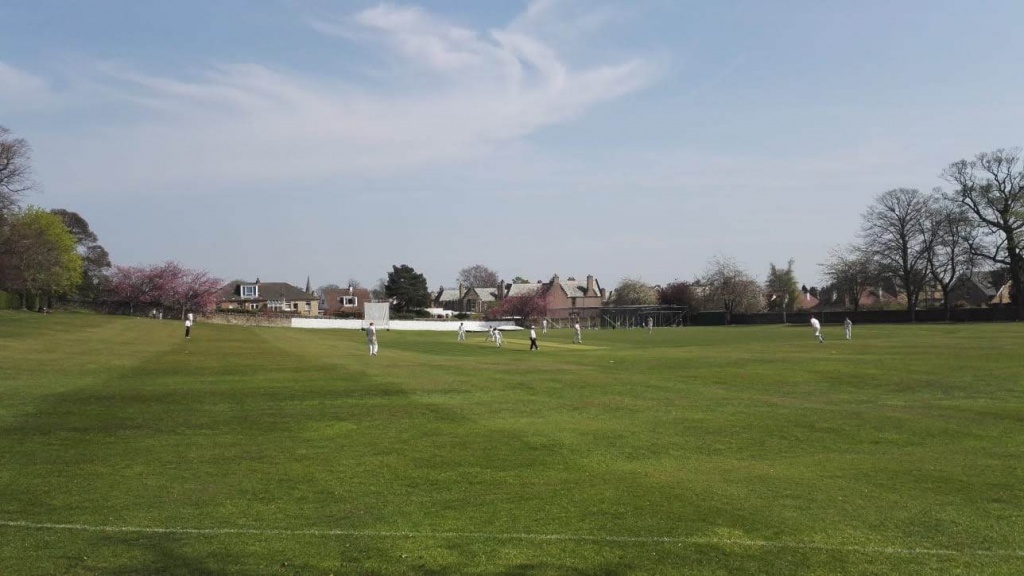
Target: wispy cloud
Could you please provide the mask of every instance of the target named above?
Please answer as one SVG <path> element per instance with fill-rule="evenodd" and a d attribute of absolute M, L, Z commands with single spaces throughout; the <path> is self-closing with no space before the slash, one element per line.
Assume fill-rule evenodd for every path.
<path fill-rule="evenodd" d="M 349 78 L 308 75 L 261 63 L 239 63 L 216 66 L 187 79 L 145 73 L 143 64 L 97 65 L 88 83 L 97 84 L 132 113 L 132 120 L 90 127 L 90 134 L 103 139 L 103 146 L 80 147 L 60 159 L 62 171 L 86 189 L 108 190 L 112 166 L 124 166 L 122 186 L 144 189 L 174 189 L 200 182 L 231 185 L 259 182 L 321 181 L 353 174 L 368 175 L 471 158 L 551 125 L 569 122 L 591 111 L 597 105 L 645 88 L 657 78 L 658 66 L 641 58 L 583 66 L 573 65 L 539 32 L 557 12 L 548 1 L 531 3 L 523 14 L 501 29 L 475 30 L 452 23 L 419 7 L 381 4 L 340 19 L 310 22 L 315 32 L 338 37 L 338 41 L 373 47 L 385 81 L 366 85 Z M 22 81 L 33 90 L 45 90 L 45 83 Z M 418 78 L 415 92 L 408 89 L 412 77 Z"/>
<path fill-rule="evenodd" d="M 0 103 L 5 109 L 24 108 L 33 108 L 43 106 L 51 102 L 51 89 L 47 81 L 41 77 L 15 67 L 0 60 Z"/>

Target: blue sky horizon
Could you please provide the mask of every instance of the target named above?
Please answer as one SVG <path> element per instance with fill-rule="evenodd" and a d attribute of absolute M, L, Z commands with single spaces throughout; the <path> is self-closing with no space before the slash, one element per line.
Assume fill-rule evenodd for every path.
<path fill-rule="evenodd" d="M 493 2 L 464 0 L 404 2 L 297 0 L 143 3 L 127 0 L 9 0 L 0 6 L 0 19 L 10 24 L 0 40 L 0 123 L 31 143 L 38 190 L 24 203 L 73 210 L 87 219 L 117 264 L 143 264 L 174 260 L 228 279 L 344 284 L 351 277 L 370 287 L 396 264 L 408 264 L 425 275 L 431 288 L 452 285 L 461 267 L 484 263 L 507 280 L 594 275 L 608 289 L 627 276 L 658 284 L 695 278 L 716 255 L 731 257 L 762 281 L 770 266 L 794 259 L 799 282 L 815 286 L 830 249 L 856 240 L 862 213 L 876 195 L 896 187 L 948 187 L 939 176 L 945 165 L 983 151 L 1024 146 L 1024 80 L 1017 74 L 1024 41 L 1018 33 L 1024 2 L 953 0 L 843 3 L 825 0 L 711 3 L 665 0 L 544 0 Z"/>

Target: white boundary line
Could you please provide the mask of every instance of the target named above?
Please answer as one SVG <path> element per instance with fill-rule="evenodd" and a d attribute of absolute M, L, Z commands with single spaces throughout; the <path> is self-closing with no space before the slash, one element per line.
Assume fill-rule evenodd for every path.
<path fill-rule="evenodd" d="M 226 534 L 370 537 L 381 538 L 428 538 L 495 539 L 586 541 L 596 542 L 665 543 L 707 545 L 726 545 L 767 548 L 786 548 L 897 555 L 982 556 L 1024 557 L 1024 550 L 955 550 L 916 548 L 831 545 L 817 543 L 732 539 L 669 537 L 600 536 L 561 534 L 448 532 L 376 531 L 363 531 L 332 529 L 310 529 L 300 530 L 278 529 L 144 527 L 122 526 L 96 526 L 76 524 L 36 523 L 21 521 L 0 520 L 0 526 L 18 528 L 137 533 L 217 535 Z"/>

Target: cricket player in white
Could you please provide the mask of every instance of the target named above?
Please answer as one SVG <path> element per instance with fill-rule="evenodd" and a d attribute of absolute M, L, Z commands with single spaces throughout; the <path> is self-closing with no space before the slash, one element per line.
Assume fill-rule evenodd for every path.
<path fill-rule="evenodd" d="M 366 332 L 367 339 L 370 355 L 376 356 L 378 351 L 377 332 L 374 323 L 370 322 L 369 326 L 367 327 Z"/>
<path fill-rule="evenodd" d="M 501 348 L 502 344 L 502 336 L 500 331 L 496 327 L 494 330 L 494 339 L 497 347 Z"/>
<path fill-rule="evenodd" d="M 492 325 L 489 329 L 487 340 L 489 342 L 494 340 L 495 336 L 495 329 Z"/>
<path fill-rule="evenodd" d="M 548 322 L 546 318 L 542 320 L 542 334 L 546 334 L 547 330 L 547 326 Z"/>
<path fill-rule="evenodd" d="M 461 341 L 465 341 L 466 335 L 465 330 L 464 323 L 460 323 L 459 327 L 458 328 L 458 336 L 457 340 L 461 342 Z"/>
<path fill-rule="evenodd" d="M 651 333 L 652 335 L 654 324 L 653 317 L 648 317 L 646 321 L 647 327 L 650 335 Z"/>
<path fill-rule="evenodd" d="M 530 337 L 530 350 L 539 350 L 537 342 L 537 335 L 535 329 L 532 324 L 530 327 L 529 339 Z"/>
<path fill-rule="evenodd" d="M 821 326 L 819 321 L 812 314 L 810 321 L 811 326 L 814 331 L 814 336 L 818 339 L 820 343 L 824 343 L 823 337 L 821 334 Z"/>
<path fill-rule="evenodd" d="M 852 339 L 852 321 L 847 317 L 844 322 L 845 337 L 848 341 Z"/>
<path fill-rule="evenodd" d="M 573 343 L 582 343 L 581 327 L 578 321 L 573 325 L 574 332 Z"/>

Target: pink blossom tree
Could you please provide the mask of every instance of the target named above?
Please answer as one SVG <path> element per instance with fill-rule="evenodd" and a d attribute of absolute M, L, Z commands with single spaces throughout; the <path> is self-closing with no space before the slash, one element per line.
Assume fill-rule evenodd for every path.
<path fill-rule="evenodd" d="M 523 324 L 528 324 L 546 316 L 548 308 L 547 294 L 539 290 L 529 294 L 505 297 L 496 307 L 489 310 L 486 314 L 487 319 L 516 318 Z"/>
<path fill-rule="evenodd" d="M 181 313 L 183 317 L 188 309 L 205 314 L 216 306 L 216 294 L 221 285 L 220 280 L 213 277 L 206 271 L 189 269 L 176 262 L 169 261 L 162 264 L 145 266 L 114 266 L 107 285 L 107 298 L 110 302 L 128 306 L 129 314 L 135 314 L 139 306 L 166 308 Z"/>

